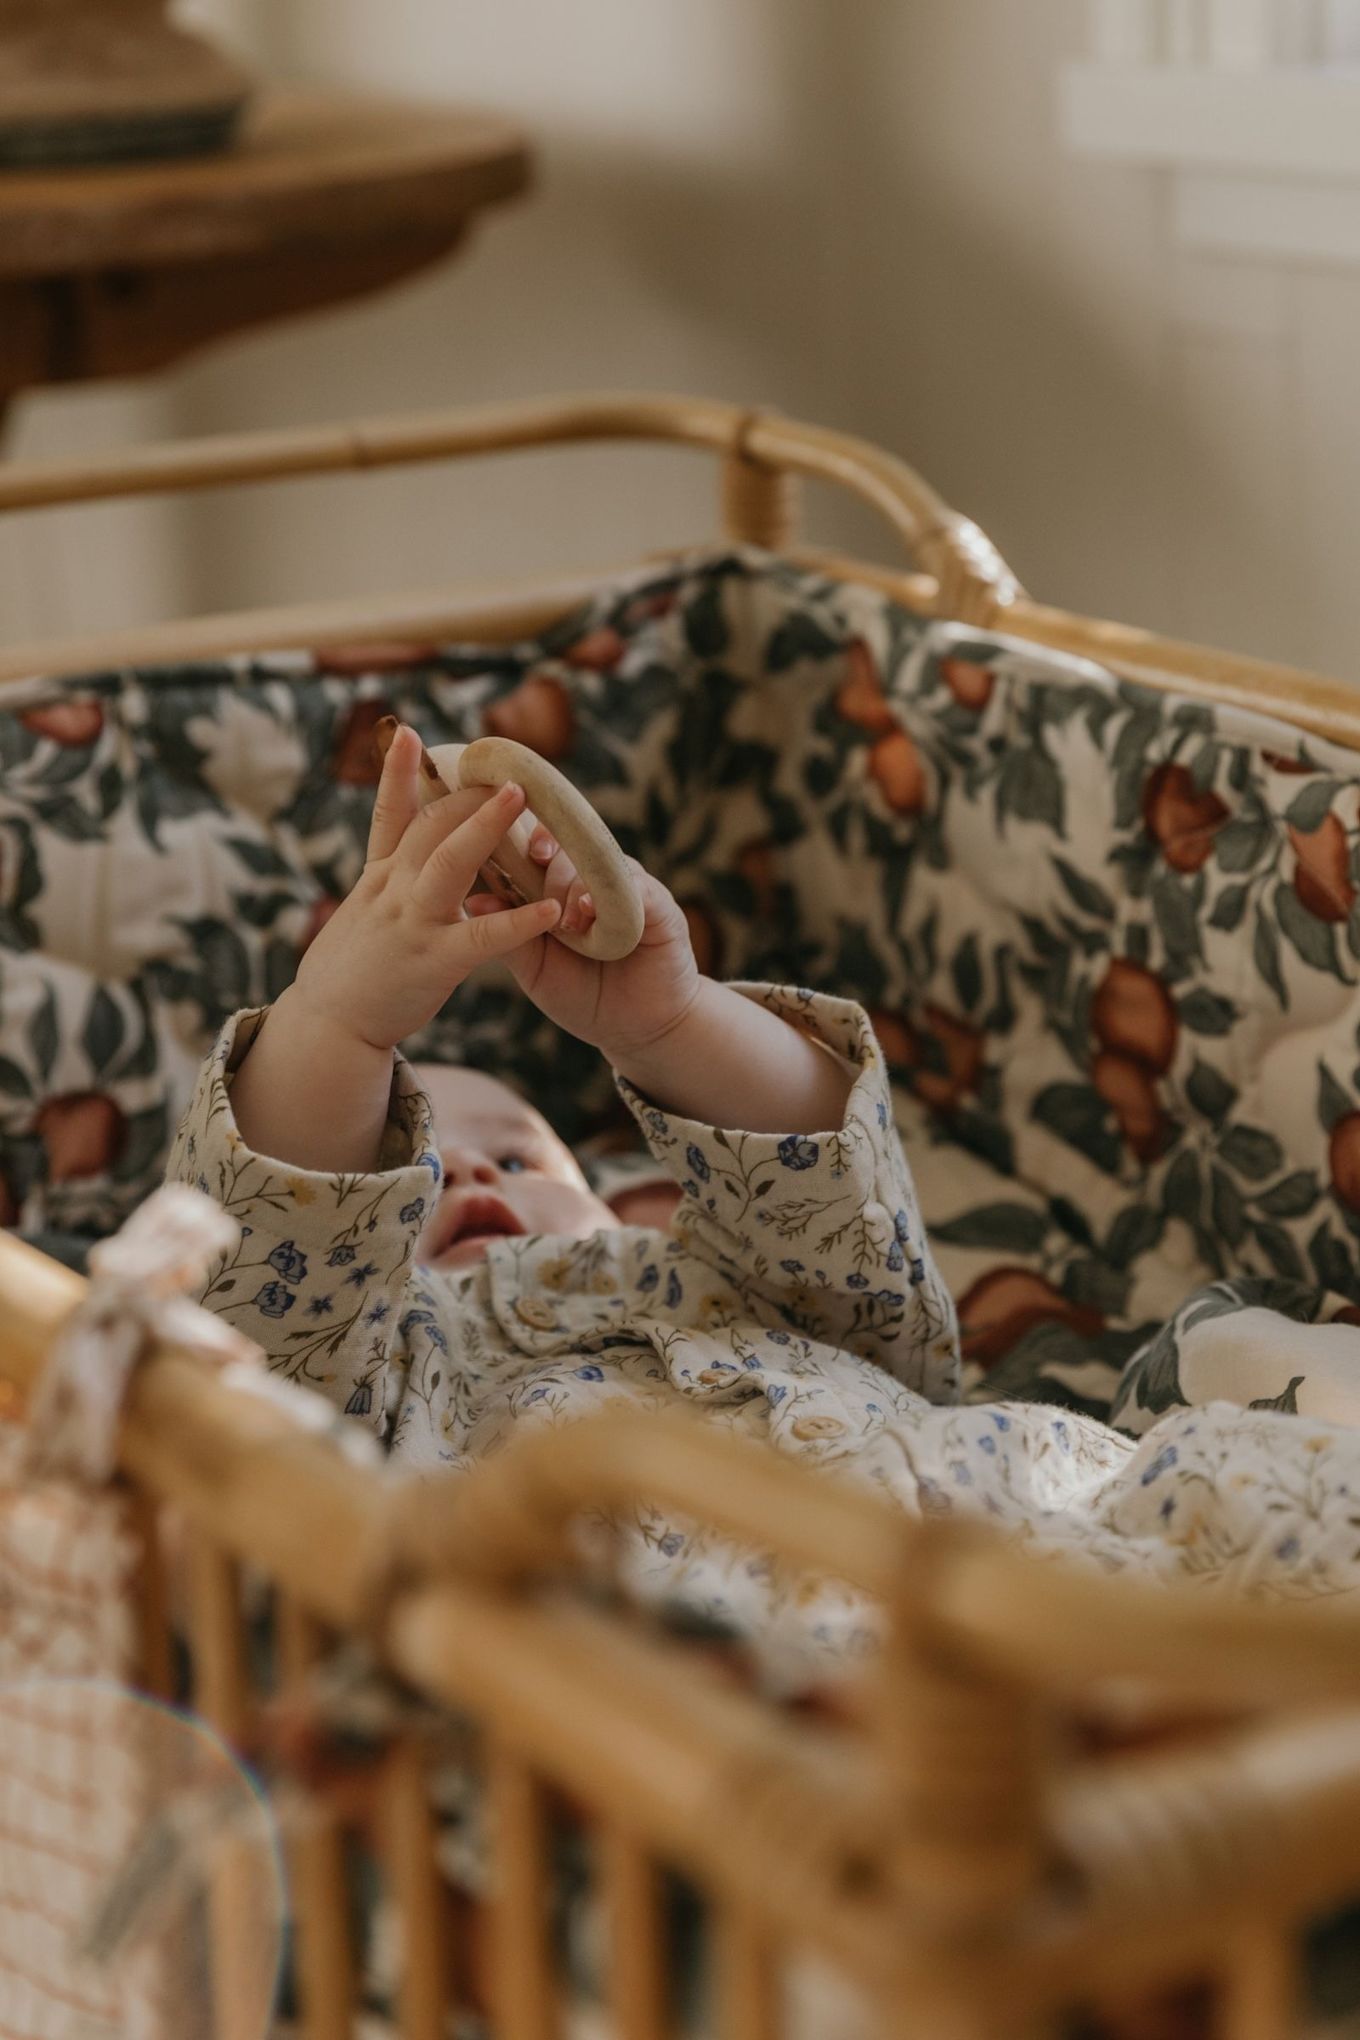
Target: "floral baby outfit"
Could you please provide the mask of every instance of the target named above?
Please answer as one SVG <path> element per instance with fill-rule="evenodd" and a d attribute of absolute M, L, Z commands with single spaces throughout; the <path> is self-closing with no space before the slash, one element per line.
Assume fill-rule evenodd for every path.
<path fill-rule="evenodd" d="M 207 1280 L 199 1300 L 258 1343 L 276 1371 L 318 1390 L 374 1432 L 406 1470 L 464 1467 L 497 1450 L 520 1425 L 570 1421 L 619 1401 L 651 1410 L 696 1403 L 715 1423 L 863 1480 L 916 1513 L 961 1509 L 1103 1564 L 1295 1589 L 1357 1585 L 1351 1479 L 1360 1485 L 1360 1434 L 1268 1410 L 1176 1409 L 1140 1441 L 1048 1404 L 961 1406 L 955 1309 L 933 1261 L 892 1114 L 883 1055 L 859 1006 L 805 990 L 739 988 L 812 1035 L 856 1072 L 841 1126 L 824 1134 L 760 1134 L 699 1124 L 657 1108 L 622 1079 L 618 1086 L 653 1154 L 683 1192 L 668 1233 L 629 1226 L 582 1239 L 518 1237 L 492 1241 L 482 1262 L 447 1273 L 418 1268 L 414 1250 L 442 1180 L 428 1102 L 407 1062 L 397 1057 L 379 1169 L 367 1175 L 293 1169 L 250 1150 L 234 1123 L 230 1081 L 266 1015 L 242 1013 L 224 1027 L 175 1142 L 168 1173 L 209 1193 L 242 1224 L 240 1241 Z M 874 1628 L 862 1605 L 835 1585 L 791 1589 L 760 1554 L 738 1553 L 686 1523 L 640 1508 L 624 1535 L 623 1570 L 636 1590 L 765 1638 L 794 1662 L 867 1648 Z M 1306 1341 L 1326 1331 L 1275 1317 L 1274 1326 Z"/>

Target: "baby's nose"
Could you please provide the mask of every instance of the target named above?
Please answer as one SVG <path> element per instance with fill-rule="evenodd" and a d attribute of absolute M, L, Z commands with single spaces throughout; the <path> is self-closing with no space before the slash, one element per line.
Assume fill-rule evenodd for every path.
<path fill-rule="evenodd" d="M 446 1183 L 461 1187 L 472 1185 L 491 1186 L 499 1180 L 499 1173 L 494 1162 L 478 1150 L 460 1146 L 451 1146 L 444 1149 L 441 1156 Z"/>

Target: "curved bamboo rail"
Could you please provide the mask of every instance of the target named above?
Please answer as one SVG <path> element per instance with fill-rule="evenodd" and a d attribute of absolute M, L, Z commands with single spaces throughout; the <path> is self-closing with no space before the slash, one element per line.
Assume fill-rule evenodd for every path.
<path fill-rule="evenodd" d="M 715 399 L 606 394 L 499 405 L 417 416 L 355 421 L 348 425 L 234 435 L 148 447 L 124 455 L 49 464 L 16 465 L 0 470 L 0 512 L 262 481 L 358 471 L 567 443 L 615 440 L 668 441 L 724 455 L 746 467 L 834 482 L 878 510 L 905 548 L 948 587 L 951 610 L 970 601 L 982 616 L 1006 605 L 1018 590 L 1013 575 L 977 528 L 958 516 L 908 464 L 865 441 Z M 767 528 L 755 536 L 778 537 L 780 532 Z"/>
<path fill-rule="evenodd" d="M 902 460 L 858 438 L 725 402 L 683 396 L 606 394 L 560 398 L 326 427 L 217 436 L 66 463 L 14 463 L 0 469 L 0 512 L 380 468 L 598 440 L 670 442 L 722 457 L 728 535 L 789 550 L 795 538 L 786 481 L 800 475 L 844 488 L 878 511 L 920 571 L 913 573 L 827 553 L 801 554 L 811 565 L 877 587 L 917 613 L 951 618 L 1095 661 L 1150 684 L 1271 714 L 1328 740 L 1360 749 L 1360 699 L 1347 682 L 1032 603 L 987 538 Z M 582 572 L 545 583 L 299 605 L 165 623 L 130 631 L 0 646 L 0 684 L 73 675 L 84 671 L 366 640 L 501 642 L 534 634 L 570 613 L 600 582 L 602 574 Z"/>

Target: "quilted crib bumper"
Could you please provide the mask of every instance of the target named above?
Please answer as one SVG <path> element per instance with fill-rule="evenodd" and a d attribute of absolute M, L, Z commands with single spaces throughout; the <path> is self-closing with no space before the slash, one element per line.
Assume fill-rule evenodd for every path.
<path fill-rule="evenodd" d="M 156 1182 L 201 1057 L 229 1012 L 273 998 L 359 868 L 375 780 L 372 725 L 395 711 L 434 745 L 497 730 L 553 757 L 686 905 L 702 965 L 717 975 L 797 980 L 868 1005 L 896 1078 L 901 1122 L 940 1260 L 956 1291 L 975 1394 L 1059 1400 L 1139 1429 L 1182 1397 L 1181 1368 L 1214 1365 L 1175 1314 L 1207 1282 L 1222 1299 L 1338 1323 L 1345 1365 L 1360 1300 L 1360 769 L 1352 755 L 1264 719 L 1132 686 L 1087 663 L 911 616 L 874 592 L 813 577 L 753 552 L 736 551 L 630 576 L 543 639 L 510 648 L 373 646 L 26 684 L 0 715 L 0 1218 L 29 1232 L 92 1237 L 113 1228 Z M 416 1049 L 497 1069 L 551 1100 L 568 1136 L 610 1139 L 617 1124 L 607 1072 L 497 983 L 462 991 Z M 1265 1372 L 1258 1400 L 1290 1407 L 1290 1375 Z"/>

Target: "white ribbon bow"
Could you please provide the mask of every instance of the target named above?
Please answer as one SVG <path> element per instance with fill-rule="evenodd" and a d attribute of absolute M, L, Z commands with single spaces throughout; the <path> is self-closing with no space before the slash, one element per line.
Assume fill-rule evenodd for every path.
<path fill-rule="evenodd" d="M 185 1292 L 198 1287 L 209 1268 L 239 1237 L 239 1223 L 198 1190 L 175 1184 L 160 1188 L 135 1211 L 119 1232 L 91 1250 L 87 1294 L 57 1335 L 29 1404 L 26 1426 L 25 1470 L 38 1477 L 73 1477 L 96 1484 L 108 1481 L 114 1472 L 119 1421 L 131 1377 L 140 1359 L 157 1344 L 169 1344 L 218 1364 L 244 1360 L 258 1368 L 258 1350 L 242 1335 L 189 1300 Z"/>

